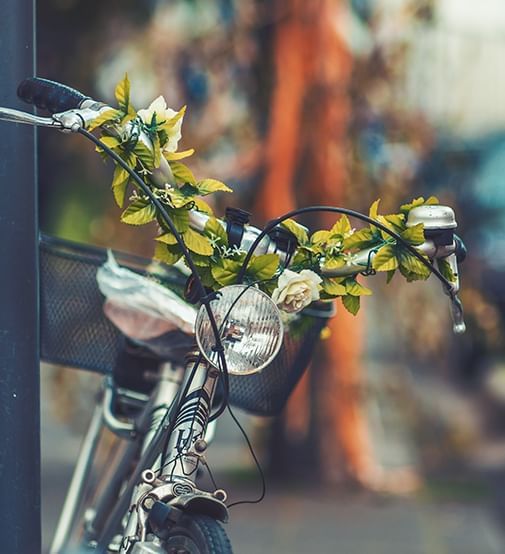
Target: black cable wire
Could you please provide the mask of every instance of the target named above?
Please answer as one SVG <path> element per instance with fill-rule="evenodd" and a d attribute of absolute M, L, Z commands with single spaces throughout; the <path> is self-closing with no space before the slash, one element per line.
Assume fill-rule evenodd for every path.
<path fill-rule="evenodd" d="M 350 216 L 368 223 L 380 229 L 396 240 L 428 268 L 442 283 L 450 297 L 454 298 L 454 293 L 452 289 L 452 285 L 431 262 L 424 257 L 418 250 L 399 235 L 380 222 L 353 210 L 344 208 L 325 206 L 310 206 L 291 211 L 275 219 L 268 223 L 256 238 L 247 253 L 237 277 L 237 283 L 241 283 L 244 279 L 247 267 L 257 247 L 263 238 L 282 222 L 290 218 L 307 213 L 320 212 L 326 212 L 342 214 Z"/>
<path fill-rule="evenodd" d="M 261 480 L 261 485 L 262 487 L 260 495 L 257 499 L 249 500 L 236 501 L 227 505 L 228 508 L 243 504 L 256 504 L 261 502 L 264 498 L 266 494 L 266 481 L 265 476 L 260 463 L 257 457 L 253 447 L 250 441 L 246 432 L 233 412 L 230 406 L 228 406 L 228 411 L 233 420 L 237 426 L 240 430 L 248 446 L 249 450 L 258 470 Z"/>

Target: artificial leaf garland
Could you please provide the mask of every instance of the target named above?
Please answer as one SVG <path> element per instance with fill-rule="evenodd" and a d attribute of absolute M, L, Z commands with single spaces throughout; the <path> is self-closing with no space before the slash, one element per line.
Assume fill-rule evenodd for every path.
<path fill-rule="evenodd" d="M 124 160 L 128 166 L 136 171 L 168 212 L 191 254 L 204 285 L 214 290 L 235 283 L 246 255 L 245 251 L 229 245 L 225 229 L 214 216 L 211 208 L 203 198 L 217 192 L 233 192 L 227 185 L 215 179 L 197 179 L 189 167 L 181 161 L 191 156 L 195 150 L 177 151 L 185 107 L 176 112 L 167 107 L 164 99 L 160 95 L 147 109 L 136 111 L 130 101 L 130 83 L 127 74 L 114 89 L 118 108 L 107 110 L 92 123 L 91 129 L 101 129 L 101 140 Z M 388 283 L 398 270 L 408 281 L 428 279 L 430 271 L 422 262 L 387 233 L 373 225 L 356 230 L 351 225 L 347 217 L 343 214 L 329 230 L 318 230 L 309 235 L 306 228 L 289 218 L 280 224 L 297 239 L 297 246 L 289 267 L 290 282 L 285 271 L 282 282 L 288 288 L 279 293 L 278 282 L 284 271 L 276 254 L 253 256 L 248 266 L 244 281 L 256 283 L 261 289 L 275 297 L 288 297 L 284 310 L 292 311 L 291 306 L 305 306 L 314 299 L 314 286 L 321 300 L 342 299 L 343 306 L 354 315 L 360 309 L 360 297 L 372 294 L 370 290 L 357 281 L 357 276 L 325 277 L 320 270 L 341 268 L 350 263 L 357 252 L 367 250 L 374 253 L 370 267 L 364 267 L 364 271 L 385 272 Z M 174 264 L 181 259 L 182 253 L 174 236 L 158 216 L 157 210 L 129 178 L 128 173 L 116 164 L 111 188 L 118 206 L 124 209 L 120 220 L 129 225 L 142 225 L 157 221 L 160 230 L 156 240 L 155 257 L 167 264 Z M 421 205 L 439 204 L 437 199 L 420 197 L 401 206 L 398 214 L 379 215 L 379 199 L 370 208 L 370 217 L 397 233 L 409 244 L 416 247 L 425 241 L 422 223 L 407 228 L 407 220 L 410 210 Z M 210 217 L 202 233 L 189 226 L 189 210 L 201 211 Z M 455 277 L 448 263 L 441 259 L 437 265 L 444 276 L 452 282 Z M 302 273 L 307 276 L 311 291 L 309 297 L 305 298 L 309 287 L 304 288 Z M 125 206 L 129 186 L 134 187 Z M 149 137 L 149 141 L 141 140 L 141 135 Z"/>

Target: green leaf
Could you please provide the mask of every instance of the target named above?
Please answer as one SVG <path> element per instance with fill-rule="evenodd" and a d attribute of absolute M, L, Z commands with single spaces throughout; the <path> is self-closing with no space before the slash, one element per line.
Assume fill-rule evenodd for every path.
<path fill-rule="evenodd" d="M 155 248 L 154 257 L 158 260 L 166 264 L 170 265 L 174 264 L 181 258 L 182 254 L 178 248 L 168 246 L 162 243 L 158 243 Z"/>
<path fill-rule="evenodd" d="M 175 178 L 178 183 L 188 183 L 195 184 L 196 180 L 193 174 L 189 168 L 185 165 L 180 162 L 174 161 L 176 162 L 170 162 L 170 166 L 173 174 Z"/>
<path fill-rule="evenodd" d="M 198 254 L 205 256 L 210 256 L 215 252 L 208 238 L 189 227 L 183 234 L 183 238 L 186 245 L 189 250 Z"/>
<path fill-rule="evenodd" d="M 372 260 L 372 268 L 378 271 L 390 271 L 398 268 L 399 263 L 397 258 L 395 248 L 391 245 L 384 245 L 378 250 Z"/>
<path fill-rule="evenodd" d="M 455 282 L 457 278 L 457 276 L 453 271 L 449 263 L 446 259 L 438 259 L 437 262 L 438 268 L 443 276 L 449 281 L 451 282 Z"/>
<path fill-rule="evenodd" d="M 333 296 L 342 296 L 346 294 L 346 287 L 343 283 L 343 278 L 329 278 L 323 277 L 322 288 L 328 295 Z"/>
<path fill-rule="evenodd" d="M 199 195 L 204 196 L 218 191 L 231 192 L 233 191 L 226 185 L 220 181 L 213 179 L 203 179 L 205 180 L 198 181 L 195 186 L 198 189 Z"/>
<path fill-rule="evenodd" d="M 252 276 L 254 280 L 268 280 L 274 276 L 279 266 L 279 257 L 275 254 L 264 254 L 266 255 L 253 256 L 253 257 L 247 268 L 248 275 Z"/>
<path fill-rule="evenodd" d="M 280 224 L 280 226 L 285 228 L 289 231 L 295 236 L 297 240 L 300 245 L 304 244 L 308 242 L 308 235 L 307 231 L 304 226 L 301 225 L 292 219 L 287 219 Z"/>
<path fill-rule="evenodd" d="M 242 263 L 228 259 L 224 259 L 220 261 L 219 265 L 213 265 L 211 268 L 212 275 L 214 278 L 220 285 L 225 286 L 233 284 L 236 282 L 237 276 L 242 266 Z"/>
<path fill-rule="evenodd" d="M 163 152 L 164 157 L 169 161 L 175 161 L 179 160 L 184 159 L 190 156 L 194 153 L 194 149 L 188 149 L 188 150 L 176 152 L 169 152 L 167 151 Z"/>
<path fill-rule="evenodd" d="M 198 267 L 198 273 L 201 279 L 204 286 L 215 290 L 221 286 L 213 277 L 211 269 L 208 265 L 208 258 L 205 258 L 206 262 L 206 267 L 202 267 L 195 259 L 194 256 L 198 261 L 198 255 L 193 255 L 192 258 L 195 263 Z"/>
<path fill-rule="evenodd" d="M 192 260 L 196 266 L 209 268 L 209 272 L 210 271 L 209 264 L 209 256 L 200 255 L 192 251 L 191 256 Z"/>
<path fill-rule="evenodd" d="M 100 115 L 95 118 L 88 126 L 88 131 L 91 132 L 105 123 L 116 120 L 121 116 L 121 111 L 112 108 L 105 111 Z"/>
<path fill-rule="evenodd" d="M 124 112 L 128 112 L 129 103 L 130 95 L 130 83 L 126 72 L 124 78 L 116 85 L 115 92 L 115 97 L 120 107 Z"/>
<path fill-rule="evenodd" d="M 374 242 L 374 234 L 370 228 L 362 228 L 344 239 L 342 246 L 344 250 L 353 249 L 361 249 L 368 246 L 372 246 Z"/>
<path fill-rule="evenodd" d="M 425 239 L 424 234 L 424 227 L 423 223 L 419 223 L 415 225 L 407 228 L 401 233 L 401 237 L 407 241 L 411 244 L 415 245 L 419 245 L 423 243 Z"/>
<path fill-rule="evenodd" d="M 206 234 L 212 238 L 215 237 L 219 238 L 221 244 L 227 246 L 228 244 L 228 239 L 226 231 L 222 225 L 218 221 L 215 217 L 211 217 L 207 222 L 204 230 Z"/>
<path fill-rule="evenodd" d="M 389 284 L 391 281 L 396 271 L 397 270 L 391 270 L 387 272 L 386 277 L 386 284 Z"/>
<path fill-rule="evenodd" d="M 354 296 L 348 295 L 342 297 L 342 301 L 343 305 L 347 311 L 354 315 L 356 315 L 358 312 L 360 308 L 360 297 L 358 296 Z"/>
<path fill-rule="evenodd" d="M 147 200 L 142 198 L 138 198 L 131 203 L 121 216 L 121 221 L 128 224 L 135 225 L 143 225 L 152 222 L 156 217 L 156 207 Z"/>
<path fill-rule="evenodd" d="M 349 279 L 345 282 L 347 294 L 354 296 L 367 296 L 372 295 L 372 291 L 366 287 L 365 287 L 359 283 L 354 279 Z"/>
<path fill-rule="evenodd" d="M 339 219 L 333 226 L 330 231 L 330 235 L 338 235 L 343 236 L 351 231 L 351 226 L 348 218 L 346 215 L 342 215 Z"/>

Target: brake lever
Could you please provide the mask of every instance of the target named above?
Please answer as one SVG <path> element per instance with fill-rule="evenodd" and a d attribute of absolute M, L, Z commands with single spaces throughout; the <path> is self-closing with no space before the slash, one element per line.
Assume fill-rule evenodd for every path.
<path fill-rule="evenodd" d="M 466 330 L 466 325 L 464 319 L 464 315 L 462 302 L 456 294 L 450 296 L 451 304 L 451 312 L 453 323 L 453 332 L 456 334 L 463 334 Z"/>
<path fill-rule="evenodd" d="M 59 121 L 53 118 L 36 116 L 36 115 L 13 109 L 5 108 L 0 108 L 0 120 L 16 123 L 26 124 L 34 126 L 38 126 L 54 128 L 61 130 L 63 129 L 63 124 Z"/>

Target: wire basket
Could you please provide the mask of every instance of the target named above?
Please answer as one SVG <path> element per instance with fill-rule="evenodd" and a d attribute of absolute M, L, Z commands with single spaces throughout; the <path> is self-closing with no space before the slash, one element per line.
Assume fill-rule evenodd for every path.
<path fill-rule="evenodd" d="M 97 269 L 107 260 L 107 250 L 83 245 L 42 235 L 40 243 L 41 303 L 41 359 L 50 363 L 107 374 L 111 374 L 125 345 L 125 338 L 115 326 L 105 317 L 103 310 L 104 297 L 99 290 L 96 280 Z M 288 398 L 310 361 L 321 331 L 330 315 L 330 306 L 326 305 L 319 309 L 310 308 L 287 327 L 282 348 L 273 362 L 260 373 L 244 376 L 230 375 L 230 403 L 251 413 L 264 416 L 278 414 L 283 408 Z M 132 255 L 114 252 L 117 262 L 122 266 L 152 278 L 182 296 L 186 277 L 175 268 Z"/>

